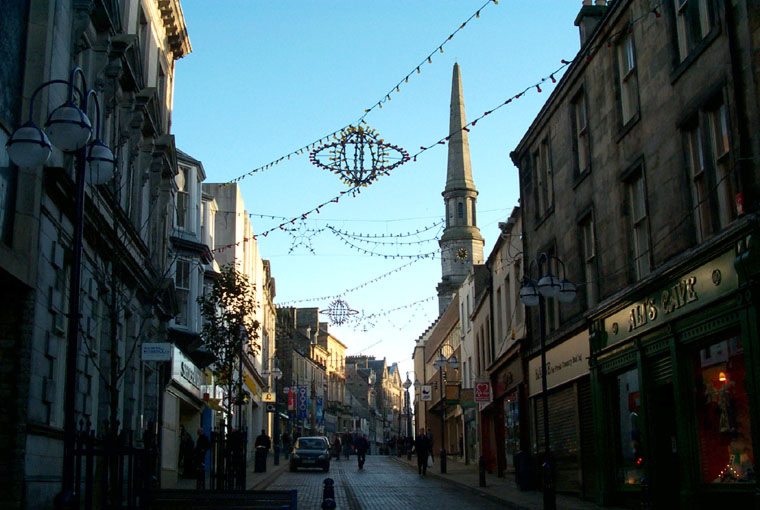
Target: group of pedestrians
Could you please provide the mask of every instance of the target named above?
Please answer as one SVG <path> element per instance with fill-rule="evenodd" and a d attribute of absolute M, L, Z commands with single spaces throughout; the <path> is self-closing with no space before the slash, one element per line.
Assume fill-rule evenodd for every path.
<path fill-rule="evenodd" d="M 180 475 L 184 478 L 199 478 L 205 471 L 205 461 L 206 453 L 210 447 L 210 441 L 201 427 L 197 431 L 197 439 L 193 440 L 192 436 L 188 433 L 182 424 L 180 427 L 180 440 L 178 464 Z"/>

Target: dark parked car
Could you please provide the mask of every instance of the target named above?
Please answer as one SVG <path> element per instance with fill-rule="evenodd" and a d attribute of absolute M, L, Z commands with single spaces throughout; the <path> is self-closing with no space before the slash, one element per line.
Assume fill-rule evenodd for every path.
<path fill-rule="evenodd" d="M 290 470 L 295 471 L 299 468 L 320 468 L 325 472 L 329 471 L 330 462 L 329 443 L 325 437 L 315 437 L 301 437 L 297 439 L 292 450 L 290 460 Z"/>

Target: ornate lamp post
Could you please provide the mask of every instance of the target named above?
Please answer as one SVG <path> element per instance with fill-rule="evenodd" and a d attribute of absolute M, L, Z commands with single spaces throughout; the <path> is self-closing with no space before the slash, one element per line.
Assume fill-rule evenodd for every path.
<path fill-rule="evenodd" d="M 6 148 L 11 161 L 21 167 L 41 167 L 50 157 L 53 145 L 65 152 L 75 154 L 75 217 L 73 222 L 72 261 L 69 278 L 68 317 L 65 366 L 62 483 L 62 490 L 56 498 L 56 507 L 69 508 L 77 504 L 79 490 L 74 485 L 74 453 L 76 433 L 75 401 L 77 356 L 79 343 L 81 268 L 83 241 L 85 182 L 104 184 L 114 175 L 115 159 L 112 152 L 100 139 L 100 105 L 95 91 L 88 89 L 84 73 L 79 66 L 72 68 L 68 80 L 51 80 L 43 83 L 33 93 L 30 100 L 28 121 L 14 132 L 6 144 Z M 34 104 L 37 96 L 44 88 L 59 84 L 67 86 L 67 100 L 49 114 L 44 131 L 34 123 Z M 95 139 L 91 141 L 93 133 L 92 124 L 88 116 L 90 104 L 94 104 L 96 124 Z"/>
<path fill-rule="evenodd" d="M 449 367 L 457 369 L 459 365 L 458 359 L 452 353 L 453 350 L 450 344 L 444 343 L 439 350 L 438 357 L 434 363 L 434 367 L 439 371 L 439 382 L 441 394 L 441 439 L 440 462 L 440 472 L 444 475 L 447 471 L 447 461 L 445 443 L 446 396 L 446 392 L 444 386 L 446 379 L 445 369 Z"/>
<path fill-rule="evenodd" d="M 541 252 L 535 259 L 531 261 L 521 286 L 520 293 L 521 302 L 526 306 L 538 306 L 539 313 L 540 333 L 541 373 L 543 420 L 544 452 L 544 461 L 542 465 L 543 491 L 543 505 L 545 510 L 556 510 L 556 501 L 553 467 L 551 463 L 551 454 L 549 436 L 546 348 L 545 299 L 550 298 L 555 298 L 562 303 L 572 302 L 576 296 L 576 285 L 566 279 L 564 265 L 559 258 Z M 532 269 L 538 274 L 536 280 L 531 279 Z"/>
<path fill-rule="evenodd" d="M 411 437 L 416 434 L 413 434 L 412 426 L 410 402 L 410 396 L 409 391 L 410 387 L 414 386 L 415 392 L 419 389 L 421 385 L 420 381 L 416 377 L 413 384 L 410 379 L 409 374 L 415 372 L 409 372 L 409 370 L 406 374 L 406 379 L 403 385 L 405 389 L 405 407 L 407 419 L 407 437 Z"/>

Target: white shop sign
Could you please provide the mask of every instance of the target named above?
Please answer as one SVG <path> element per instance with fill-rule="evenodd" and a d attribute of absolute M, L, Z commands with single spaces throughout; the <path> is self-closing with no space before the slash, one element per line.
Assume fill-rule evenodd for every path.
<path fill-rule="evenodd" d="M 547 389 L 551 389 L 565 383 L 583 376 L 589 373 L 589 366 L 588 361 L 590 354 L 588 331 L 584 331 L 575 336 L 550 349 L 546 353 L 547 377 Z M 540 355 L 529 360 L 528 374 L 529 396 L 534 396 L 542 391 L 541 375 L 542 376 Z"/>
<path fill-rule="evenodd" d="M 173 351 L 172 366 L 172 378 L 174 382 L 185 389 L 192 394 L 200 399 L 202 398 L 201 387 L 203 384 L 203 373 L 192 361 L 181 352 L 178 348 L 174 347 Z"/>

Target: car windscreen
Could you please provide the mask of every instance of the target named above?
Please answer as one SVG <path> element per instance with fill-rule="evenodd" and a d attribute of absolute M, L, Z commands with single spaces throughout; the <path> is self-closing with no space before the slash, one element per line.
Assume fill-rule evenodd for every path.
<path fill-rule="evenodd" d="M 296 448 L 303 449 L 321 450 L 327 448 L 324 440 L 320 438 L 300 438 L 296 444 Z"/>

